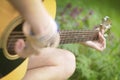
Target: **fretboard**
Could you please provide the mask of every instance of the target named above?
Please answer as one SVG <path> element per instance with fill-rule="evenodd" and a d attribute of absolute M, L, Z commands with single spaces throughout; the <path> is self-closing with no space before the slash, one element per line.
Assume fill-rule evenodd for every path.
<path fill-rule="evenodd" d="M 60 44 L 64 44 L 77 43 L 83 42 L 91 40 L 91 41 L 99 39 L 98 38 L 98 31 L 94 30 L 64 30 L 60 31 Z M 14 49 L 15 41 L 16 43 L 17 39 L 25 39 L 25 38 L 24 34 L 20 31 L 13 31 L 10 35 L 8 39 L 7 46 L 8 52 L 13 53 L 11 54 L 15 54 Z"/>
<path fill-rule="evenodd" d="M 60 44 L 65 44 L 72 43 L 76 43 L 83 42 L 91 40 L 91 41 L 99 39 L 98 38 L 98 31 L 94 30 L 62 30 L 64 31 L 60 31 L 60 38 L 61 36 Z"/>
<path fill-rule="evenodd" d="M 76 43 L 83 42 L 90 40 L 92 40 L 92 41 L 97 39 L 98 37 L 98 31 L 94 30 L 61 30 L 60 32 L 59 30 L 60 36 L 60 44 Z M 18 39 L 25 39 L 25 38 L 24 34 L 20 31 L 13 31 L 10 35 L 8 39 L 8 43 L 9 43 L 13 42 L 14 39 L 14 42 Z"/>

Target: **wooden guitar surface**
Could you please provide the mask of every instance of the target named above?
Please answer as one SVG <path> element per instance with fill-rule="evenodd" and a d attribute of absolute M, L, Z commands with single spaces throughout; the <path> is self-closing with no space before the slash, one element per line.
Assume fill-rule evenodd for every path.
<path fill-rule="evenodd" d="M 22 31 L 22 24 L 24 21 L 24 20 L 16 10 L 12 6 L 7 0 L 1 0 L 0 5 L 1 6 L 0 9 L 0 78 L 1 76 L 0 80 L 21 80 L 24 76 L 27 69 L 28 59 L 22 59 L 17 55 L 16 54 L 13 47 L 16 40 L 20 38 L 25 39 L 25 36 Z M 106 16 L 102 21 L 102 23 L 98 26 L 97 30 L 73 30 L 69 31 L 65 30 L 61 30 L 59 31 L 60 35 L 60 44 L 73 43 L 77 43 L 91 40 L 92 41 L 97 40 L 98 38 L 98 32 L 102 29 L 104 29 L 106 31 L 110 28 L 111 24 L 111 20 L 110 22 L 109 17 Z M 55 18 L 56 10 L 56 1 L 54 0 L 43 0 L 43 4 L 45 5 L 46 9 L 53 18 Z"/>
<path fill-rule="evenodd" d="M 8 38 L 10 34 L 13 30 L 13 29 L 22 23 L 23 21 L 22 17 L 20 15 L 10 3 L 6 0 L 1 0 L 0 3 L 0 7 L 1 5 L 0 10 L 0 67 L 1 65 L 0 70 L 0 75 L 2 75 L 2 78 L 1 76 L 0 80 L 21 80 L 25 74 L 27 68 L 28 60 L 29 59 L 19 59 L 21 58 L 15 59 L 19 56 L 15 55 L 10 55 L 6 48 L 7 46 L 7 44 Z M 56 1 L 54 0 L 44 0 L 43 4 L 44 4 L 47 10 L 52 17 L 55 18 L 56 10 Z"/>

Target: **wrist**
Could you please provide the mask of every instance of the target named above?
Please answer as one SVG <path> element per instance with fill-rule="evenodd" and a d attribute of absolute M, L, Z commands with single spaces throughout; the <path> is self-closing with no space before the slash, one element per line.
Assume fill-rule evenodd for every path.
<path fill-rule="evenodd" d="M 35 49 L 38 49 L 46 47 L 57 47 L 59 44 L 60 36 L 59 36 L 57 24 L 56 25 L 55 21 L 50 20 L 52 21 L 50 21 L 48 27 L 47 25 L 45 30 L 44 28 L 42 32 L 44 33 L 40 34 L 36 34 L 38 35 L 34 34 L 34 33 L 31 29 L 27 24 L 24 25 L 27 25 L 23 27 L 23 30 L 26 37 L 26 40 L 30 45 L 32 47 Z"/>

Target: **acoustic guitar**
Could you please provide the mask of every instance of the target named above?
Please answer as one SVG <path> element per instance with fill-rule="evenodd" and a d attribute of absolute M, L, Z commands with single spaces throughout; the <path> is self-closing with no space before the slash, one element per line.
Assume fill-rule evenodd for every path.
<path fill-rule="evenodd" d="M 20 38 L 25 39 L 25 37 L 22 31 L 22 25 L 24 21 L 24 20 L 16 10 L 12 6 L 7 0 L 1 0 L 0 5 L 1 5 L 0 10 L 0 67 L 0 76 L 1 76 L 0 80 L 21 80 L 24 76 L 27 69 L 28 59 L 22 59 L 17 55 L 16 54 L 14 50 L 14 45 L 16 41 L 16 40 Z M 105 17 L 102 22 L 97 29 L 100 29 L 98 30 L 68 30 L 64 30 L 60 31 L 60 38 L 61 36 L 60 44 L 75 43 L 83 42 L 86 41 L 91 40 L 93 41 L 98 39 L 98 32 L 102 29 L 106 30 L 110 28 L 110 21 L 108 17 Z M 49 14 L 54 18 L 55 18 L 56 10 L 56 4 L 55 0 L 43 0 L 43 4 L 44 4 Z"/>
<path fill-rule="evenodd" d="M 13 49 L 13 45 L 12 45 L 16 39 L 17 38 L 19 38 L 19 35 L 15 35 L 14 36 L 13 38 L 12 34 L 15 32 L 17 32 L 21 31 L 21 27 L 23 22 L 24 22 L 24 20 L 18 12 L 7 0 L 1 0 L 0 3 L 0 7 L 1 5 L 0 10 L 0 80 L 22 80 L 23 76 L 24 76 L 27 69 L 28 59 L 22 59 L 12 51 Z M 46 9 L 50 15 L 54 18 L 55 18 L 56 12 L 56 1 L 54 0 L 43 0 L 43 3 L 46 8 Z M 15 36 L 17 37 L 15 38 L 14 38 Z"/>

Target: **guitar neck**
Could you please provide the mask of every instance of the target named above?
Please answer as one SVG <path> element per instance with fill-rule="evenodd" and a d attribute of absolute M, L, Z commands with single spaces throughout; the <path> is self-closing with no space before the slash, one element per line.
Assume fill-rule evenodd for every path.
<path fill-rule="evenodd" d="M 94 30 L 62 30 L 64 31 L 60 31 L 60 35 L 61 39 L 60 37 L 61 41 L 60 39 L 60 44 L 64 44 L 75 43 L 83 42 L 87 41 L 91 40 L 89 41 L 97 40 L 98 38 L 98 31 Z"/>
<path fill-rule="evenodd" d="M 91 41 L 96 40 L 97 40 L 98 36 L 98 31 L 94 30 L 62 30 L 58 33 L 60 33 L 60 44 L 76 43 L 83 42 L 91 40 Z M 17 39 L 21 38 L 19 39 L 25 39 L 25 38 L 24 34 L 20 31 L 14 31 L 10 34 L 9 38 L 8 43 L 11 43 L 11 39 L 13 43 L 13 39 L 14 41 L 14 43 Z"/>
<path fill-rule="evenodd" d="M 60 44 L 65 44 L 74 43 L 78 43 L 87 41 L 91 40 L 91 41 L 99 39 L 98 38 L 98 31 L 94 30 L 64 30 L 60 31 L 60 37 L 61 41 L 60 39 Z M 19 39 L 25 39 L 25 34 L 24 36 L 23 32 L 19 31 L 13 31 L 10 35 L 8 39 L 7 46 L 8 52 L 13 53 L 11 54 L 15 54 L 14 49 L 15 42 Z"/>

